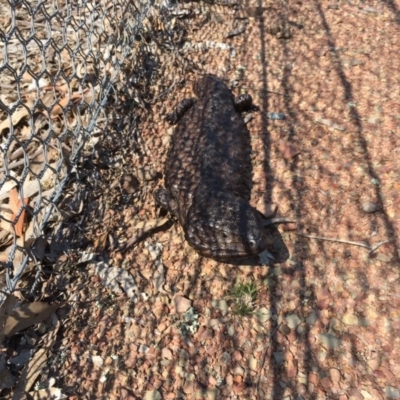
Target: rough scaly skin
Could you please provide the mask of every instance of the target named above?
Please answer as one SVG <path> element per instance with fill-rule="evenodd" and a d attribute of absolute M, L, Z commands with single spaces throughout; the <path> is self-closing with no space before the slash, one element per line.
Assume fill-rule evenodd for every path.
<path fill-rule="evenodd" d="M 194 91 L 198 100 L 190 99 L 185 101 L 167 118 L 172 122 L 176 122 L 180 119 L 172 138 L 165 169 L 165 185 L 167 189 L 160 189 L 155 192 L 155 198 L 158 203 L 176 216 L 184 230 L 186 240 L 201 255 L 221 260 L 244 258 L 260 253 L 268 246 L 262 215 L 249 204 L 251 185 L 251 152 L 249 132 L 239 112 L 251 108 L 251 96 L 243 96 L 235 102 L 232 93 L 222 80 L 211 75 L 207 75 L 194 84 Z"/>

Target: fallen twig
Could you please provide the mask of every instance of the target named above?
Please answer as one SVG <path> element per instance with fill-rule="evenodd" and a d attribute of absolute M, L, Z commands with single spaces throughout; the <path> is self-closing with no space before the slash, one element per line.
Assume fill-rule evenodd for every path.
<path fill-rule="evenodd" d="M 9 170 L 11 170 L 17 167 L 25 164 L 25 158 L 21 159 L 21 160 L 10 163 L 7 168 Z M 43 152 L 43 147 L 41 146 L 37 151 L 30 156 L 27 157 L 31 160 L 32 159 L 33 159 Z M 2 167 L 1 169 L 0 167 L 0 172 L 4 172 L 6 171 L 6 167 Z"/>
<path fill-rule="evenodd" d="M 378 249 L 381 246 L 388 243 L 393 241 L 393 239 L 383 241 L 379 242 L 374 245 L 371 246 L 365 243 L 361 242 L 350 241 L 342 239 L 330 238 L 322 237 L 313 235 L 309 235 L 301 233 L 294 233 L 299 236 L 318 240 L 335 242 L 340 243 L 348 244 L 365 248 L 371 253 Z"/>
<path fill-rule="evenodd" d="M 161 219 L 157 219 L 149 221 L 140 221 L 135 227 L 135 232 L 131 239 L 125 243 L 121 245 L 121 249 L 122 251 L 129 248 L 133 245 L 137 243 L 142 237 L 152 230 L 160 227 L 170 220 L 167 218 L 163 218 Z"/>
<path fill-rule="evenodd" d="M 264 367 L 266 359 L 268 348 L 272 345 L 268 345 L 264 350 L 260 367 L 258 375 L 256 384 L 257 398 L 261 398 L 259 395 L 260 391 L 260 387 L 261 373 Z M 273 331 L 270 335 L 268 335 L 271 340 L 275 334 L 282 324 L 282 322 L 278 324 L 277 325 Z"/>
<path fill-rule="evenodd" d="M 266 90 L 266 92 L 279 95 L 287 97 L 290 95 L 283 93 L 279 92 L 270 90 Z"/>
<path fill-rule="evenodd" d="M 267 226 L 275 224 L 288 223 L 297 223 L 297 221 L 288 219 L 281 217 L 272 217 L 274 218 L 269 218 L 265 220 L 263 226 Z"/>

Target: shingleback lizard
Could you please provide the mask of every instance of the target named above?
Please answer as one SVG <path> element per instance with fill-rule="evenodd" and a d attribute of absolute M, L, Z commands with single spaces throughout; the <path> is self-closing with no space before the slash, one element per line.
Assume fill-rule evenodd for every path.
<path fill-rule="evenodd" d="M 251 158 L 250 135 L 240 112 L 252 109 L 252 101 L 250 95 L 243 95 L 235 100 L 231 91 L 220 78 L 207 74 L 193 85 L 197 98 L 185 99 L 167 118 L 171 123 L 178 123 L 172 137 L 165 168 L 165 189 L 157 189 L 154 194 L 157 203 L 175 216 L 183 228 L 187 242 L 201 255 L 219 260 L 227 260 L 237 258 L 245 258 L 262 252 L 267 246 L 266 230 L 263 226 L 263 216 L 249 204 L 251 187 Z"/>

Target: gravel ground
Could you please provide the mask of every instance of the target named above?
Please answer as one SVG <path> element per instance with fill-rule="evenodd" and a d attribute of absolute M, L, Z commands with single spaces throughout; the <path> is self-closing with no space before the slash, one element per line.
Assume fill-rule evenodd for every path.
<path fill-rule="evenodd" d="M 400 317 L 399 246 L 400 220 L 397 211 L 400 204 L 400 72 L 400 1 L 251 1 L 243 1 L 241 9 L 188 2 L 170 10 L 178 15 L 174 23 L 186 29 L 179 51 L 162 54 L 153 87 L 155 93 L 163 93 L 139 119 L 141 154 L 131 154 L 129 169 L 141 166 L 151 169 L 151 179 L 140 181 L 140 202 L 107 210 L 107 234 L 112 231 L 116 242 L 133 238 L 146 222 L 157 229 L 122 251 L 118 246 L 103 245 L 109 265 L 129 272 L 135 281 L 130 295 L 103 285 L 98 262 L 95 267 L 81 268 L 69 285 L 69 309 L 63 323 L 61 344 L 50 371 L 69 399 L 362 399 L 400 399 Z M 230 265 L 199 257 L 185 242 L 179 225 L 167 221 L 155 206 L 151 191 L 162 184 L 162 172 L 172 128 L 163 119 L 179 100 L 191 94 L 191 83 L 205 71 L 224 78 L 236 94 L 250 93 L 260 111 L 252 113 L 248 125 L 252 139 L 254 184 L 251 203 L 261 210 L 278 208 L 278 215 L 298 221 L 294 224 L 279 226 L 272 239 L 272 248 L 279 262 L 272 265 Z M 155 11 L 150 23 L 166 28 L 162 18 Z M 286 119 L 276 120 L 271 113 L 282 113 Z M 197 11 L 182 19 L 182 10 Z M 98 246 L 105 231 L 96 232 Z"/>

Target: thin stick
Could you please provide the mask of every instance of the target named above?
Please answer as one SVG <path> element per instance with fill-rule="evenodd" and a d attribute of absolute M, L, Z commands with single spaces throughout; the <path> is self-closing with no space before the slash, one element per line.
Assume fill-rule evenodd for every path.
<path fill-rule="evenodd" d="M 311 235 L 304 234 L 300 233 L 294 233 L 299 236 L 308 238 L 313 239 L 327 241 L 336 242 L 340 243 L 349 244 L 370 249 L 370 246 L 364 243 L 360 242 L 348 241 L 343 239 L 329 238 Z"/>
<path fill-rule="evenodd" d="M 269 90 L 265 90 L 269 93 L 271 93 L 283 96 L 288 96 L 290 95 L 274 91 Z"/>
<path fill-rule="evenodd" d="M 257 398 L 259 398 L 260 384 L 262 369 L 263 369 L 265 365 L 266 357 L 268 349 L 271 345 L 269 345 L 269 346 L 265 348 L 261 363 L 261 364 L 257 380 L 256 387 L 257 394 Z M 280 327 L 282 323 L 282 322 L 276 326 L 274 330 L 269 336 L 272 339 L 274 335 Z"/>
<path fill-rule="evenodd" d="M 385 241 L 379 242 L 376 244 L 372 246 L 371 247 L 370 251 L 368 252 L 370 253 L 374 252 L 378 248 L 383 245 L 393 241 L 395 239 L 389 239 L 391 240 L 387 240 Z"/>
<path fill-rule="evenodd" d="M 374 252 L 378 248 L 384 244 L 386 244 L 392 241 L 394 240 L 392 239 L 380 242 L 372 246 L 367 245 L 366 243 L 351 241 L 345 240 L 343 239 L 329 238 L 317 236 L 304 234 L 300 233 L 294 233 L 299 236 L 318 240 L 334 242 L 348 244 L 361 247 L 368 249 L 370 253 Z"/>
<path fill-rule="evenodd" d="M 19 166 L 24 165 L 25 161 L 25 157 L 21 160 L 13 162 L 8 165 L 8 170 L 11 170 Z M 43 152 L 43 150 L 42 145 L 37 151 L 30 156 L 28 156 L 28 158 L 30 161 L 36 157 Z M 1 169 L 0 167 L 0 172 L 4 172 L 6 171 L 6 167 L 2 167 Z"/>
<path fill-rule="evenodd" d="M 263 226 L 268 226 L 273 224 L 288 223 L 296 223 L 297 221 L 284 218 L 280 217 L 275 217 L 273 218 L 269 218 L 264 221 Z"/>

